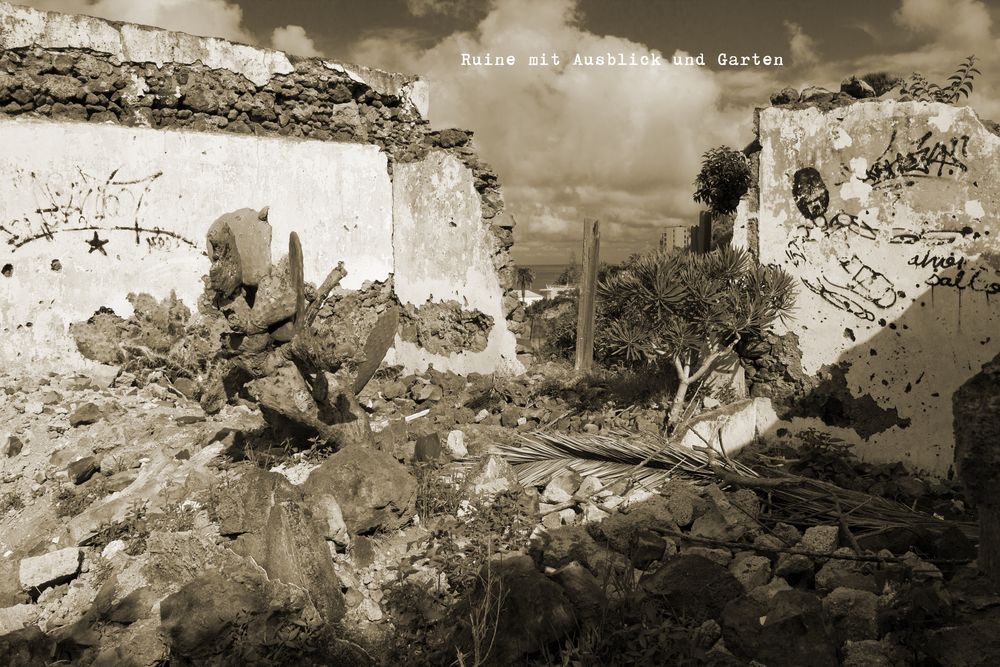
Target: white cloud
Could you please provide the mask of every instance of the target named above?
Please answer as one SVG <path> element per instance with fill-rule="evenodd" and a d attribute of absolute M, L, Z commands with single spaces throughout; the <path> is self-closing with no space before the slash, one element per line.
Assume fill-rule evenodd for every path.
<path fill-rule="evenodd" d="M 407 9 L 413 16 L 420 17 L 438 15 L 443 15 L 456 16 L 469 12 L 472 8 L 470 5 L 473 0 L 406 0 Z"/>
<path fill-rule="evenodd" d="M 989 43 L 992 21 L 989 10 L 981 0 L 902 0 L 900 7 L 894 15 L 895 21 L 913 32 L 932 36 L 937 42 L 950 46 L 967 48 Z"/>
<path fill-rule="evenodd" d="M 790 49 L 794 65 L 801 66 L 814 64 L 820 60 L 815 40 L 804 32 L 802 26 L 794 22 L 789 21 L 785 21 L 784 25 L 790 38 Z"/>
<path fill-rule="evenodd" d="M 294 24 L 274 29 L 271 38 L 271 45 L 276 49 L 292 54 L 305 57 L 319 57 L 323 55 L 316 47 L 313 41 L 307 34 L 303 27 Z"/>
<path fill-rule="evenodd" d="M 44 10 L 88 15 L 106 19 L 147 25 L 204 36 L 218 37 L 241 42 L 254 43 L 254 37 L 243 25 L 242 10 L 237 3 L 224 0 L 14 0 L 14 2 Z"/>
<path fill-rule="evenodd" d="M 455 33 L 434 44 L 422 47 L 416 34 L 371 35 L 354 45 L 351 60 L 395 70 L 414 72 L 429 80 L 431 92 L 430 119 L 434 126 L 472 128 L 480 154 L 501 176 L 507 205 L 517 218 L 515 250 L 519 260 L 542 257 L 555 246 L 561 261 L 575 242 L 564 240 L 579 229 L 585 216 L 598 217 L 604 226 L 602 244 L 623 256 L 659 238 L 659 227 L 683 221 L 694 225 L 700 207 L 692 201 L 693 183 L 704 150 L 724 143 L 741 148 L 750 140 L 751 107 L 722 109 L 720 75 L 707 68 L 664 65 L 660 67 L 576 66 L 566 64 L 577 53 L 596 56 L 608 54 L 660 55 L 642 44 L 619 37 L 597 35 L 580 27 L 575 1 L 500 0 L 473 31 Z M 461 54 L 515 55 L 519 63 L 512 67 L 462 67 Z M 544 52 L 561 55 L 561 67 L 528 66 L 528 57 Z M 757 91 L 764 101 L 769 91 Z"/>

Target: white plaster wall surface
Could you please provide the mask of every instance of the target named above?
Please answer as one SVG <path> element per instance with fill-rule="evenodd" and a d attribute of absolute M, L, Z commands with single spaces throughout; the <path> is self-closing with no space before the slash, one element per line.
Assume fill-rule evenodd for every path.
<path fill-rule="evenodd" d="M 132 128 L 106 124 L 0 119 L 0 238 L 0 265 L 11 264 L 13 275 L 0 278 L 0 355 L 10 367 L 30 363 L 63 369 L 84 364 L 67 332 L 69 324 L 89 317 L 103 305 L 126 317 L 132 312 L 125 298 L 129 292 L 147 292 L 160 299 L 173 291 L 194 310 L 209 263 L 205 251 L 205 234 L 215 218 L 234 209 L 270 207 L 273 261 L 286 254 L 289 232 L 297 230 L 303 242 L 306 279 L 318 283 L 339 259 L 344 261 L 349 274 L 343 286 L 355 288 L 367 280 L 385 280 L 392 271 L 392 189 L 385 156 L 376 146 Z M 62 270 L 52 271 L 52 260 L 58 260 Z"/>
<path fill-rule="evenodd" d="M 804 371 L 811 373 L 828 364 L 846 363 L 848 387 L 855 397 L 871 396 L 880 408 L 898 411 L 898 424 L 869 435 L 860 445 L 860 454 L 874 461 L 901 461 L 943 475 L 953 459 L 952 393 L 1000 350 L 1000 180 L 995 173 L 1000 154 L 1000 138 L 985 130 L 971 109 L 940 104 L 886 102 L 857 104 L 829 111 L 771 108 L 761 111 L 759 243 L 761 261 L 784 266 L 799 282 L 798 316 L 790 328 L 800 336 Z"/>
<path fill-rule="evenodd" d="M 432 363 L 436 369 L 464 373 L 477 372 L 490 373 L 499 367 L 509 372 L 522 372 L 523 368 L 516 358 L 516 338 L 507 327 L 502 308 L 503 291 L 493 265 L 495 239 L 482 219 L 481 200 L 475 189 L 471 170 L 455 157 L 442 151 L 432 151 L 424 160 L 396 165 L 393 178 L 395 230 L 393 238 L 395 261 L 395 286 L 398 299 L 405 304 L 422 305 L 429 302 L 457 301 L 463 309 L 480 311 L 494 318 L 494 325 L 488 336 L 487 348 L 480 352 L 465 351 L 449 356 L 438 355 L 396 338 L 396 362 L 422 370 Z"/>

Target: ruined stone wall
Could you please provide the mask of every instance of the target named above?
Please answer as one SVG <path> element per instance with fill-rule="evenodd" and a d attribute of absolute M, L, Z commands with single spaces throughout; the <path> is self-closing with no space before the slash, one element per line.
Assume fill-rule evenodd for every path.
<path fill-rule="evenodd" d="M 1000 351 L 1000 181 L 995 170 L 1000 156 L 1000 138 L 988 130 L 970 108 L 938 104 L 887 101 L 859 103 L 830 110 L 771 107 L 758 112 L 760 152 L 755 155 L 756 183 L 740 208 L 734 240 L 758 254 L 762 262 L 780 265 L 794 276 L 799 287 L 797 315 L 788 328 L 798 336 L 803 373 L 815 376 L 810 390 L 781 415 L 799 426 L 818 425 L 820 420 L 842 437 L 857 443 L 860 454 L 874 461 L 901 461 L 944 475 L 953 463 L 952 393 Z"/>
<path fill-rule="evenodd" d="M 426 122 L 428 88 L 420 79 L 317 59 L 303 59 L 229 42 L 85 17 L 41 12 L 0 2 L 0 227 L 6 245 L 0 263 L 11 268 L 0 282 L 5 360 L 74 359 L 64 333 L 70 322 L 104 304 L 128 313 L 127 292 L 176 293 L 191 304 L 208 265 L 203 237 L 214 218 L 236 208 L 270 206 L 275 258 L 287 251 L 287 233 L 295 229 L 304 241 L 307 279 L 317 281 L 341 258 L 349 271 L 346 287 L 394 276 L 405 289 L 398 296 L 425 329 L 437 325 L 439 313 L 423 308 L 455 300 L 462 322 L 490 322 L 490 329 L 452 337 L 432 353 L 399 338 L 395 360 L 417 370 L 429 364 L 461 372 L 517 369 L 514 336 L 524 319 L 513 290 L 512 235 L 496 176 L 477 159 L 468 131 L 432 131 Z M 448 248 L 447 263 L 468 269 L 461 275 L 413 258 L 436 248 Z M 446 274 L 453 281 L 443 290 L 439 279 Z"/>

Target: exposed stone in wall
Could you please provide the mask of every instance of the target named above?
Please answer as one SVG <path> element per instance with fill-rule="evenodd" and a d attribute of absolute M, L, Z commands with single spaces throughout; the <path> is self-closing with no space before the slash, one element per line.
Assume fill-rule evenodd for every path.
<path fill-rule="evenodd" d="M 419 345 L 434 354 L 446 355 L 464 351 L 469 352 L 481 352 L 487 348 L 488 334 L 493 325 L 493 318 L 477 310 L 464 310 L 457 301 L 445 302 L 432 302 L 419 306 L 407 304 L 403 307 L 399 333 L 401 339 Z"/>
<path fill-rule="evenodd" d="M 428 150 L 423 140 L 427 123 L 406 100 L 390 95 L 384 95 L 315 59 L 295 59 L 293 73 L 275 75 L 261 86 L 228 69 L 210 69 L 200 63 L 186 64 L 118 63 L 106 55 L 74 49 L 31 49 L 6 50 L 0 54 L 0 112 L 9 115 L 24 115 L 159 128 L 178 128 L 377 144 L 397 160 L 419 159 Z"/>

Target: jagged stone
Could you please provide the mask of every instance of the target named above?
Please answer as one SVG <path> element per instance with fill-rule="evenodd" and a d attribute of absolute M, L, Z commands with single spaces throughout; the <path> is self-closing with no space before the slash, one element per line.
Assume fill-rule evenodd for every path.
<path fill-rule="evenodd" d="M 854 75 L 842 81 L 840 87 L 840 91 L 848 94 L 857 99 L 863 99 L 876 97 L 876 92 L 867 82 Z"/>
<path fill-rule="evenodd" d="M 365 447 L 353 446 L 339 451 L 328 458 L 310 474 L 302 488 L 307 498 L 315 496 L 332 495 L 340 506 L 346 526 L 352 534 L 366 533 L 378 529 L 394 529 L 412 515 L 416 499 L 416 482 L 409 472 L 388 453 Z"/>
<path fill-rule="evenodd" d="M 718 617 L 727 603 L 743 594 L 743 585 L 723 567 L 701 556 L 680 555 L 640 580 L 640 586 L 644 592 L 676 613 L 687 616 L 698 622 Z"/>

